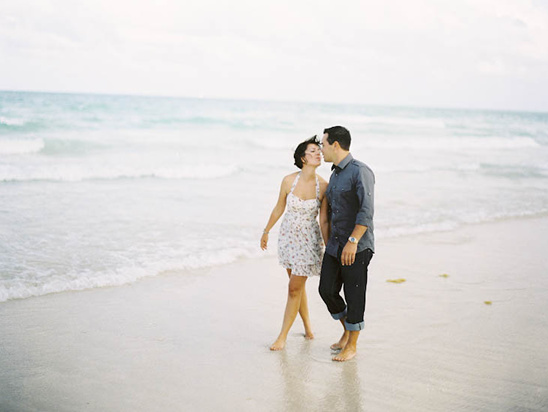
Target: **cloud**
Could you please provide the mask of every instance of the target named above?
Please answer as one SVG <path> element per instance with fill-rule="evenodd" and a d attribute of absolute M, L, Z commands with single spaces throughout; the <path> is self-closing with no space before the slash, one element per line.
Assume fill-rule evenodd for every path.
<path fill-rule="evenodd" d="M 2 0 L 0 23 L 0 55 L 6 63 L 0 67 L 0 88 L 103 92 L 170 94 L 193 96 L 431 105 L 548 109 L 548 102 L 541 97 L 518 100 L 509 98 L 514 91 L 521 95 L 537 91 L 548 82 L 548 10 L 542 3 L 513 0 L 466 0 L 455 2 L 436 0 L 390 0 L 385 2 L 348 0 L 337 4 L 331 1 L 295 1 L 204 0 L 200 2 L 83 0 L 76 3 L 64 0 L 30 1 Z"/>

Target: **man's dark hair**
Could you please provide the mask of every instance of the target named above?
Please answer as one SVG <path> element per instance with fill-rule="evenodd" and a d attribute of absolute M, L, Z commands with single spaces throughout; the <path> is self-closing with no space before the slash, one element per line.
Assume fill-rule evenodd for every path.
<path fill-rule="evenodd" d="M 348 151 L 350 148 L 351 140 L 351 136 L 349 131 L 345 128 L 341 126 L 334 126 L 324 130 L 324 134 L 328 133 L 327 140 L 331 146 L 335 141 L 339 142 L 340 147 L 344 150 Z"/>
<path fill-rule="evenodd" d="M 319 147 L 320 147 L 320 143 L 318 140 L 316 135 L 311 138 L 299 144 L 295 150 L 294 155 L 295 162 L 294 164 L 300 169 L 302 169 L 303 165 L 303 163 L 302 159 L 305 155 L 305 151 L 307 150 L 309 144 L 314 144 Z"/>

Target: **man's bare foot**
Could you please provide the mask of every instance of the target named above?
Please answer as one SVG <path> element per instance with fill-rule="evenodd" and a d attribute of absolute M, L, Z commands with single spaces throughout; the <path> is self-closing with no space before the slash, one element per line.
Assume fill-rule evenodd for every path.
<path fill-rule="evenodd" d="M 337 351 L 338 350 L 342 350 L 346 345 L 348 341 L 349 337 L 349 332 L 347 331 L 345 331 L 338 342 L 333 344 L 330 346 L 331 350 Z"/>
<path fill-rule="evenodd" d="M 333 361 L 342 362 L 347 361 L 355 357 L 357 352 L 355 347 L 353 347 L 345 346 L 345 347 L 339 354 L 332 358 Z"/>
<path fill-rule="evenodd" d="M 279 351 L 283 349 L 284 349 L 286 342 L 284 339 L 279 338 L 271 345 L 270 350 L 273 351 Z"/>

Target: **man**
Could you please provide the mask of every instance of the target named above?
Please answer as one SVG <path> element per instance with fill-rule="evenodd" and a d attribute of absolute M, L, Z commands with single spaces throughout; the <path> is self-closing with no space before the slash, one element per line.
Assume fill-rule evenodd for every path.
<path fill-rule="evenodd" d="M 330 222 L 322 220 L 322 230 L 328 230 L 329 236 L 322 265 L 319 289 L 320 294 L 333 318 L 342 322 L 344 332 L 340 340 L 330 347 L 334 350 L 341 350 L 332 360 L 342 362 L 353 358 L 356 354 L 356 346 L 360 331 L 364 328 L 365 297 L 367 282 L 367 268 L 374 252 L 373 216 L 374 210 L 374 174 L 368 166 L 352 157 L 350 150 L 351 137 L 349 131 L 340 125 L 325 129 L 322 141 L 322 151 L 325 161 L 333 163 L 332 172 L 326 194 L 329 209 Z M 344 286 L 345 301 L 340 295 L 340 290 Z"/>

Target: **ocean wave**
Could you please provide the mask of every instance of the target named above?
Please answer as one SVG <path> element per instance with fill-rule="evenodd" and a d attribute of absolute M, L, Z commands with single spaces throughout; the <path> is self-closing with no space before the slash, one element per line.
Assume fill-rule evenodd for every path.
<path fill-rule="evenodd" d="M 493 213 L 484 213 L 472 214 L 465 216 L 461 216 L 458 220 L 445 221 L 433 223 L 426 223 L 414 225 L 397 225 L 393 226 L 387 225 L 377 224 L 375 235 L 377 239 L 403 237 L 412 235 L 432 233 L 453 231 L 466 225 L 471 225 L 489 223 L 508 220 L 519 219 L 525 219 L 539 217 L 543 217 L 548 215 L 548 207 L 532 210 L 527 210 Z"/>
<path fill-rule="evenodd" d="M 27 279 L 21 278 L 0 282 L 0 302 L 16 299 L 22 299 L 54 293 L 83 290 L 106 287 L 119 286 L 133 283 L 144 278 L 157 276 L 167 272 L 179 272 L 223 265 L 231 263 L 242 258 L 252 258 L 261 256 L 256 247 L 250 248 L 227 248 L 223 250 L 216 250 L 214 254 L 210 251 L 199 254 L 194 254 L 169 262 L 159 262 L 142 266 L 128 266 L 113 270 L 94 273 L 68 273 L 54 277 L 46 276 L 39 280 L 33 279 Z"/>
<path fill-rule="evenodd" d="M 203 127 L 225 127 L 237 130 L 252 130 L 256 129 L 267 130 L 285 130 L 290 129 L 294 126 L 286 122 L 279 121 L 275 119 L 253 119 L 246 117 L 242 117 L 234 114 L 228 118 L 221 116 L 217 117 L 211 116 L 178 116 L 150 118 L 141 119 L 140 123 L 146 127 L 157 127 L 185 125 Z"/>
<path fill-rule="evenodd" d="M 356 145 L 359 148 L 396 149 L 414 149 L 437 150 L 452 150 L 475 149 L 481 150 L 496 149 L 508 149 L 531 148 L 540 147 L 540 144 L 532 138 L 528 137 L 501 138 L 493 137 L 439 137 L 425 138 L 415 137 L 407 139 L 401 138 L 374 138 L 364 139 Z"/>
<path fill-rule="evenodd" d="M 25 140 L 21 139 L 19 140 L 11 139 L 9 140 L 0 140 L 0 155 L 26 154 L 31 153 L 37 153 L 44 149 L 45 143 L 43 139 L 29 139 Z"/>
<path fill-rule="evenodd" d="M 36 133 L 47 129 L 51 126 L 49 124 L 39 119 L 30 120 L 18 118 L 12 118 L 0 117 L 0 132 L 5 133 Z"/>
<path fill-rule="evenodd" d="M 406 126 L 426 128 L 443 129 L 446 127 L 444 120 L 435 118 L 421 118 L 380 116 L 352 115 L 341 115 L 341 122 L 347 122 L 350 124 L 379 125 L 394 126 Z"/>
<path fill-rule="evenodd" d="M 9 182 L 42 181 L 76 182 L 87 180 L 109 180 L 132 179 L 148 178 L 169 179 L 189 179 L 196 180 L 221 178 L 230 176 L 238 172 L 241 169 L 235 165 L 220 166 L 216 165 L 209 166 L 163 167 L 144 169 L 126 169 L 114 167 L 108 167 L 100 169 L 91 167 L 65 165 L 48 168 L 41 168 L 37 170 L 13 170 L 7 167 L 0 167 L 0 181 Z"/>
<path fill-rule="evenodd" d="M 41 154 L 49 156 L 64 155 L 85 155 L 100 148 L 105 147 L 98 143 L 83 140 L 71 139 L 63 139 L 45 138 L 42 150 L 40 150 Z"/>
<path fill-rule="evenodd" d="M 377 226 L 375 236 L 380 239 L 385 238 L 392 238 L 424 233 L 430 233 L 452 231 L 459 227 L 459 223 L 452 221 L 444 221 L 446 222 L 432 223 L 427 223 L 419 225 L 411 226 L 378 227 Z"/>
<path fill-rule="evenodd" d="M 208 116 L 192 116 L 188 117 L 182 116 L 165 116 L 167 117 L 163 117 L 145 118 L 140 120 L 145 124 L 157 126 L 166 125 L 191 124 L 198 125 L 209 125 L 213 126 L 218 125 L 229 125 L 232 123 L 230 120 Z"/>
<path fill-rule="evenodd" d="M 101 144 L 88 141 L 71 139 L 39 138 L 27 139 L 12 139 L 0 140 L 0 154 L 8 155 L 17 154 L 26 154 L 39 153 L 50 156 L 61 155 L 80 155 L 85 154 L 103 147 Z"/>
<path fill-rule="evenodd" d="M 480 170 L 486 174 L 499 177 L 514 178 L 543 178 L 548 175 L 548 169 L 547 167 L 531 165 L 517 165 L 495 164 L 490 164 L 486 163 L 480 165 Z"/>
<path fill-rule="evenodd" d="M 405 172 L 412 173 L 449 172 L 479 172 L 487 175 L 512 178 L 515 177 L 543 177 L 548 175 L 548 168 L 534 165 L 519 165 L 491 164 L 475 162 L 467 162 L 469 163 L 449 164 L 444 165 L 434 164 L 433 165 L 408 163 L 380 164 L 375 166 L 374 169 L 378 174 L 401 173 Z"/>
<path fill-rule="evenodd" d="M 246 145 L 256 148 L 261 149 L 273 150 L 288 151 L 293 151 L 300 142 L 301 141 L 294 141 L 290 142 L 282 139 L 262 139 L 258 138 L 256 139 L 249 139 L 246 141 Z M 304 141 L 305 139 L 300 140 Z"/>
<path fill-rule="evenodd" d="M 0 125 L 9 126 L 22 126 L 27 122 L 23 119 L 17 118 L 8 118 L 1 116 L 0 117 Z"/>

